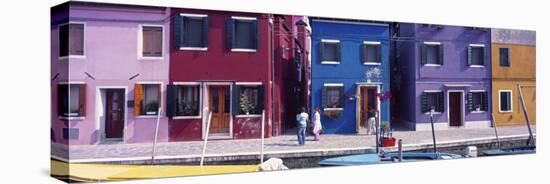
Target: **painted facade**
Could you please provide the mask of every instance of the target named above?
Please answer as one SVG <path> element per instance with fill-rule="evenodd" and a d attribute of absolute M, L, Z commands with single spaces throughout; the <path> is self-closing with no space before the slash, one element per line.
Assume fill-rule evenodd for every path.
<path fill-rule="evenodd" d="M 511 30 L 505 29 L 492 29 L 492 86 L 493 90 L 492 95 L 494 100 L 492 106 L 493 108 L 494 120 L 498 126 L 503 125 L 525 125 L 525 118 L 520 99 L 520 94 L 518 89 L 518 85 L 522 86 L 521 88 L 528 116 L 529 121 L 532 125 L 536 123 L 536 37 L 534 31 Z M 506 103 L 499 92 L 511 92 L 511 103 L 509 109 L 501 108 Z"/>
<path fill-rule="evenodd" d="M 322 111 L 321 120 L 325 133 L 340 133 L 345 134 L 361 132 L 362 126 L 366 121 L 366 106 L 371 106 L 380 111 L 382 121 L 389 121 L 389 100 L 380 101 L 379 94 L 389 91 L 389 28 L 387 24 L 370 23 L 354 21 L 339 21 L 319 19 L 311 19 L 312 33 L 312 57 L 311 68 L 312 72 L 311 99 L 311 109 L 317 107 Z M 372 46 L 374 51 L 373 62 L 368 62 L 364 59 L 366 46 Z M 329 52 L 322 48 L 332 49 L 331 57 L 326 56 Z"/>
<path fill-rule="evenodd" d="M 395 95 L 392 99 L 397 103 L 395 122 L 414 130 L 425 130 L 430 128 L 429 110 L 433 108 L 435 112 L 433 118 L 437 129 L 444 129 L 452 127 L 479 128 L 490 126 L 492 108 L 490 105 L 492 100 L 491 95 L 487 94 L 491 92 L 491 59 L 490 55 L 491 47 L 491 32 L 487 29 L 466 27 L 403 23 L 399 23 L 392 29 L 395 29 L 394 41 L 396 49 L 392 79 L 395 82 L 392 89 Z"/>
<path fill-rule="evenodd" d="M 170 29 L 169 18 L 169 10 L 165 8 L 69 2 L 52 8 L 51 23 L 51 91 L 52 107 L 51 116 L 52 138 L 53 142 L 69 144 L 93 144 L 113 141 L 126 143 L 149 142 L 153 141 L 156 116 L 152 115 L 134 115 L 135 95 L 135 86 L 146 83 L 157 84 L 161 87 L 160 106 L 164 107 L 164 86 L 168 83 L 169 49 L 168 35 L 162 37 L 162 52 L 160 57 L 148 58 L 139 53 L 143 52 L 142 38 L 142 29 L 152 25 L 157 31 L 162 29 L 162 36 Z M 75 24 L 76 32 L 81 33 L 83 28 L 83 37 L 73 37 L 73 27 L 69 28 L 70 39 L 82 39 L 80 47 L 72 45 L 65 47 L 60 41 L 60 35 L 66 34 L 64 27 L 67 23 Z M 168 141 L 168 118 L 161 112 L 158 138 L 161 142 Z M 74 111 L 60 112 L 64 103 L 77 103 L 78 112 Z M 73 92 L 71 87 L 68 98 L 64 98 L 59 94 L 68 91 L 67 86 L 79 86 L 78 91 Z M 112 105 L 109 110 L 113 115 L 108 115 L 107 95 L 111 98 Z M 67 47 L 71 50 L 69 56 L 64 56 L 62 49 Z M 116 127 L 109 127 L 114 125 L 107 122 L 107 115 L 110 123 L 117 121 Z M 69 95 L 80 95 L 80 98 L 73 98 Z M 74 44 L 75 40 L 68 40 L 68 44 Z M 76 52 L 71 53 L 75 48 L 79 48 Z"/>

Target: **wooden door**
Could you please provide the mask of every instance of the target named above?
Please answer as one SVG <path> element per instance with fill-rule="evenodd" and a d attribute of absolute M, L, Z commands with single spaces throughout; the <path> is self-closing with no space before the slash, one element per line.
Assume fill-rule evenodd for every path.
<path fill-rule="evenodd" d="M 377 110 L 378 107 L 376 94 L 377 92 L 377 88 L 375 87 L 361 87 L 360 90 L 360 127 L 366 127 L 366 125 L 368 118 L 368 113 L 369 107 L 370 107 Z"/>
<path fill-rule="evenodd" d="M 210 126 L 210 133 L 229 133 L 230 111 L 230 96 L 229 86 L 213 86 L 209 88 L 209 108 L 212 113 L 212 118 Z"/>
<path fill-rule="evenodd" d="M 125 102 L 124 89 L 106 89 L 106 109 L 105 113 L 106 117 L 105 122 L 105 128 L 106 138 L 123 138 L 124 123 L 124 119 L 125 105 L 124 107 Z"/>
<path fill-rule="evenodd" d="M 449 118 L 450 126 L 461 126 L 462 124 L 462 93 L 460 92 L 450 92 L 449 95 Z"/>

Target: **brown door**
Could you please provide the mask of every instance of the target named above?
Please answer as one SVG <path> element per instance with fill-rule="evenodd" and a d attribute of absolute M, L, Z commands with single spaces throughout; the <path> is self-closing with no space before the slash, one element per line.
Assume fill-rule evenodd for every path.
<path fill-rule="evenodd" d="M 373 109 L 377 110 L 378 106 L 376 97 L 377 89 L 376 87 L 361 87 L 360 90 L 360 126 L 362 127 L 366 127 L 366 125 L 368 118 L 368 111 L 369 107 L 373 108 Z"/>
<path fill-rule="evenodd" d="M 449 95 L 449 112 L 450 126 L 461 126 L 462 124 L 462 93 L 460 92 L 450 92 Z"/>
<path fill-rule="evenodd" d="M 212 118 L 210 126 L 210 133 L 229 133 L 230 109 L 230 95 L 229 86 L 213 86 L 209 88 L 209 108 L 212 113 Z"/>
<path fill-rule="evenodd" d="M 123 138 L 124 120 L 124 106 L 125 100 L 124 93 L 124 89 L 106 89 L 106 118 L 105 123 L 106 129 L 105 127 L 106 138 Z"/>

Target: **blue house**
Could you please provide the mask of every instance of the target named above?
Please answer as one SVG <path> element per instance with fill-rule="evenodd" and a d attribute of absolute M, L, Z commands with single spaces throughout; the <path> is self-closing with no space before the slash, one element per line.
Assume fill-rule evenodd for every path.
<path fill-rule="evenodd" d="M 388 24 L 367 22 L 315 18 L 311 19 L 312 33 L 312 69 L 311 101 L 312 109 L 318 107 L 321 112 L 321 120 L 325 133 L 333 133 L 348 134 L 365 132 L 364 125 L 367 121 L 368 108 L 377 109 L 380 113 L 380 123 L 388 121 L 390 116 L 389 91 L 389 55 L 390 51 L 389 28 Z"/>

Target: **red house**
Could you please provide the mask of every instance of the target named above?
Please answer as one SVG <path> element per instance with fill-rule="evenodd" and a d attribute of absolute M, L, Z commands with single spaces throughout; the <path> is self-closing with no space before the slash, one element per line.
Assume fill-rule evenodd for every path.
<path fill-rule="evenodd" d="M 177 141 L 200 140 L 204 138 L 209 114 L 212 113 L 209 139 L 229 139 L 260 138 L 261 134 L 262 111 L 265 111 L 265 138 L 281 134 L 280 128 L 282 123 L 281 98 L 272 94 L 280 94 L 285 88 L 280 88 L 280 76 L 285 69 L 275 71 L 276 62 L 280 62 L 274 48 L 281 48 L 276 45 L 272 14 L 247 13 L 173 8 L 171 12 L 170 47 L 169 83 L 167 87 L 166 113 L 169 118 L 169 141 Z"/>

